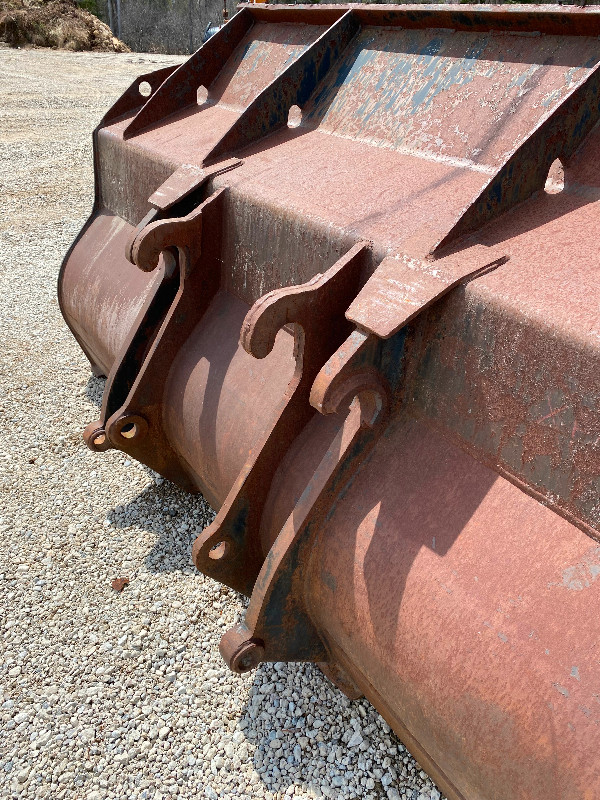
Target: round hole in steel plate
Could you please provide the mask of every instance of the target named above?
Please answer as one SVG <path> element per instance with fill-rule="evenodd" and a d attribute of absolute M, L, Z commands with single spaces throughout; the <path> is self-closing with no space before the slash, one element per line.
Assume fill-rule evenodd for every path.
<path fill-rule="evenodd" d="M 138 87 L 139 92 L 142 97 L 149 97 L 152 92 L 151 84 L 147 81 L 141 81 Z"/>
<path fill-rule="evenodd" d="M 120 432 L 121 436 L 128 439 L 131 439 L 135 437 L 137 433 L 137 428 L 135 424 L 131 422 L 124 425 Z"/>
<path fill-rule="evenodd" d="M 564 190 L 565 182 L 564 166 L 559 157 L 552 162 L 550 166 L 544 188 L 546 193 L 551 194 L 558 194 Z"/>
<path fill-rule="evenodd" d="M 197 91 L 197 104 L 202 105 L 207 102 L 208 96 L 208 92 L 207 88 L 202 84 Z"/>
<path fill-rule="evenodd" d="M 229 550 L 229 546 L 227 542 L 222 541 L 212 546 L 209 552 L 209 557 L 214 560 L 220 560 L 224 558 L 227 554 Z"/>
<path fill-rule="evenodd" d="M 302 119 L 302 111 L 298 105 L 292 105 L 289 110 L 287 123 L 289 128 L 294 128 L 300 126 Z"/>
<path fill-rule="evenodd" d="M 238 669 L 240 673 L 250 671 L 254 666 L 253 658 L 249 655 L 241 658 L 238 664 Z"/>

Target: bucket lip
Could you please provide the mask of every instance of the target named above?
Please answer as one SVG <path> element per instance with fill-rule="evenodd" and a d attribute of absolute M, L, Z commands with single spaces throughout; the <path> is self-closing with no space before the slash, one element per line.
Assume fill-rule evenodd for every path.
<path fill-rule="evenodd" d="M 288 21 L 307 22 L 319 20 L 334 22 L 350 9 L 365 24 L 382 24 L 409 28 L 432 27 L 444 27 L 475 32 L 490 30 L 508 33 L 524 33 L 531 32 L 564 35 L 600 36 L 600 6 L 586 6 L 544 4 L 534 5 L 523 3 L 506 5 L 441 3 L 381 4 L 363 4 L 359 3 L 310 5 L 304 4 L 240 2 L 237 6 L 238 10 L 248 10 L 256 20 L 279 22 Z"/>

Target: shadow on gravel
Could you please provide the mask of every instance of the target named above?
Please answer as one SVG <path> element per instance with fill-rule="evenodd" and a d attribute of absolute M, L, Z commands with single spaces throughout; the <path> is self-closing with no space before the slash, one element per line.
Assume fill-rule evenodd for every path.
<path fill-rule="evenodd" d="M 416 787 L 417 767 L 413 779 L 407 775 L 401 776 L 402 760 L 408 753 L 374 708 L 364 699 L 351 701 L 328 680 L 314 664 L 262 664 L 256 671 L 248 703 L 238 723 L 248 741 L 256 747 L 252 761 L 264 787 L 272 792 L 290 794 L 290 787 L 298 787 L 318 797 L 343 798 L 368 796 L 377 798 L 400 797 L 399 785 L 409 800 L 417 800 L 421 791 Z"/>
<path fill-rule="evenodd" d="M 135 525 L 158 536 L 157 541 L 146 557 L 146 566 L 150 572 L 179 571 L 190 567 L 190 552 L 193 541 L 214 517 L 214 513 L 202 496 L 189 494 L 157 475 L 154 471 L 132 459 L 129 463 L 125 461 L 125 468 L 137 469 L 141 466 L 153 482 L 128 503 L 116 507 L 107 517 L 114 529 L 123 529 Z M 88 400 L 100 409 L 106 379 L 90 376 L 85 391 Z"/>
<path fill-rule="evenodd" d="M 100 409 L 102 402 L 102 397 L 106 381 L 106 378 L 100 378 L 90 375 L 85 390 L 86 398 Z"/>
<path fill-rule="evenodd" d="M 244 738 L 234 745 L 245 748 L 244 739 L 255 749 L 251 757 L 263 789 L 281 795 L 292 787 L 311 792 L 316 797 L 345 799 L 366 796 L 378 800 L 402 797 L 389 791 L 401 786 L 407 800 L 417 800 L 420 793 L 415 786 L 418 780 L 418 766 L 409 777 L 401 774 L 403 757 L 408 754 L 375 709 L 364 700 L 350 701 L 312 664 L 280 664 L 264 663 L 255 671 L 249 698 L 236 723 Z M 113 528 L 122 529 L 134 525 L 157 535 L 157 540 L 146 557 L 146 568 L 153 573 L 190 570 L 190 547 L 202 528 L 212 520 L 213 514 L 201 497 L 189 495 L 165 481 L 150 485 L 128 503 L 116 507 L 109 516 Z M 257 795 L 255 785 L 246 788 L 248 798 Z M 241 606 L 247 607 L 248 599 L 238 596 Z"/>
<path fill-rule="evenodd" d="M 156 474 L 148 468 L 144 468 L 154 481 L 128 503 L 116 507 L 107 517 L 115 529 L 123 529 L 134 525 L 152 533 L 159 537 L 145 559 L 147 569 L 151 572 L 168 572 L 179 571 L 190 568 L 190 555 L 192 543 L 199 534 L 214 519 L 214 513 L 202 496 L 188 494 L 161 478 L 156 479 Z"/>

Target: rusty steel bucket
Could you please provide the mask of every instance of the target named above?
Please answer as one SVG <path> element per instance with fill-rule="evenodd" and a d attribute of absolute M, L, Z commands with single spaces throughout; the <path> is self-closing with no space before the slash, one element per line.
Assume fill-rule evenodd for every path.
<path fill-rule="evenodd" d="M 197 569 L 251 597 L 244 623 L 224 634 L 220 651 L 232 670 L 243 673 L 261 662 L 315 661 L 345 692 L 369 698 L 443 790 L 453 800 L 591 800 L 600 797 L 600 275 L 598 251 L 600 168 L 600 14 L 595 8 L 514 6 L 287 6 L 246 5 L 183 65 L 142 76 L 120 98 L 94 133 L 96 197 L 93 213 L 65 259 L 58 283 L 61 311 L 96 373 L 108 376 L 100 416 L 83 434 L 92 450 L 120 449 L 187 490 L 201 492 L 219 513 L 193 544 Z"/>

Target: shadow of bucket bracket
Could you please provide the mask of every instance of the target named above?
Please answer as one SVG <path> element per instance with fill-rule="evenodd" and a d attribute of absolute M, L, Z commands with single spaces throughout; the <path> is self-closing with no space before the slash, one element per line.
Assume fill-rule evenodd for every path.
<path fill-rule="evenodd" d="M 240 338 L 241 346 L 254 358 L 264 358 L 271 352 L 279 329 L 292 324 L 294 330 L 296 369 L 279 407 L 276 421 L 251 453 L 213 522 L 202 532 L 193 545 L 192 559 L 199 570 L 249 597 L 263 561 L 259 538 L 260 523 L 265 502 L 274 474 L 287 450 L 315 412 L 309 401 L 312 385 L 319 370 L 339 344 L 346 338 L 351 327 L 345 318 L 345 311 L 360 288 L 361 275 L 365 272 L 370 258 L 369 244 L 360 241 L 323 274 L 318 274 L 305 284 L 274 290 L 256 301 L 244 320 Z"/>

